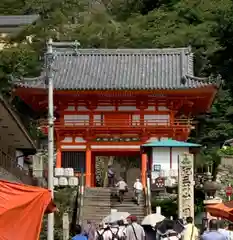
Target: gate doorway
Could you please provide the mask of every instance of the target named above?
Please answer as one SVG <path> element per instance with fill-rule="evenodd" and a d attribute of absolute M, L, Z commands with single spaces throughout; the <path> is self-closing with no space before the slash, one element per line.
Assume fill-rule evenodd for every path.
<path fill-rule="evenodd" d="M 94 160 L 93 167 L 94 167 L 93 176 L 94 183 L 93 185 L 97 187 L 107 187 L 108 185 L 108 166 L 112 166 L 111 167 L 115 174 L 115 182 L 116 182 L 121 178 L 123 178 L 127 183 L 129 187 L 132 187 L 136 179 L 137 178 L 141 179 L 141 156 L 139 151 L 135 152 L 133 152 L 125 154 L 117 154 L 115 153 L 117 152 L 105 154 L 107 153 L 97 153 L 93 156 Z"/>

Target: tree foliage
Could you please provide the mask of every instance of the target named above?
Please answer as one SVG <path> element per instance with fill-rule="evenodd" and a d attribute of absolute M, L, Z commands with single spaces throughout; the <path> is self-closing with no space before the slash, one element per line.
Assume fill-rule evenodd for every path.
<path fill-rule="evenodd" d="M 79 40 L 82 47 L 111 48 L 146 48 L 179 47 L 191 46 L 195 56 L 195 75 L 199 76 L 220 75 L 223 80 L 223 84 L 215 100 L 211 110 L 207 115 L 197 116 L 198 123 L 197 128 L 191 133 L 191 138 L 204 146 L 200 155 L 200 163 L 211 163 L 216 166 L 219 162 L 217 151 L 225 140 L 233 137 L 233 122 L 232 118 L 233 112 L 233 55 L 233 2 L 229 0 L 211 0 L 207 1 L 195 0 L 2 0 L 0 4 L 0 15 L 17 14 L 30 14 L 35 13 L 40 14 L 41 18 L 36 24 L 24 30 L 14 41 L 19 42 L 18 47 L 10 47 L 0 52 L 0 88 L 5 90 L 10 81 L 10 75 L 21 76 L 28 76 L 37 75 L 40 61 L 46 40 L 50 37 L 63 41 Z M 20 43 L 28 35 L 33 35 L 33 43 Z"/>
<path fill-rule="evenodd" d="M 11 0 L 12 14 L 39 13 L 42 18 L 35 25 L 24 31 L 18 40 L 22 40 L 25 35 L 34 35 L 33 44 L 21 44 L 20 47 L 7 49 L 1 53 L 0 68 L 1 83 L 8 81 L 8 74 L 23 75 L 37 74 L 35 70 L 45 42 L 51 36 L 60 40 L 79 40 L 82 47 L 113 48 L 150 48 L 191 46 L 195 54 L 195 72 L 196 76 L 221 75 L 224 81 L 223 89 L 219 93 L 209 115 L 199 119 L 198 129 L 192 134 L 193 139 L 208 147 L 204 153 L 213 152 L 215 148 L 219 148 L 223 141 L 233 135 L 233 127 L 231 118 L 233 111 L 232 101 L 233 93 L 232 69 L 233 31 L 233 19 L 232 15 L 233 5 L 232 0 L 212 0 L 208 1 L 192 0 L 159 0 L 155 1 L 147 0 L 101 0 L 97 1 L 71 0 L 43 0 L 37 1 L 33 0 L 17 1 L 17 5 L 12 3 L 16 0 Z M 8 14 L 11 8 L 6 4 L 0 4 L 0 14 Z"/>

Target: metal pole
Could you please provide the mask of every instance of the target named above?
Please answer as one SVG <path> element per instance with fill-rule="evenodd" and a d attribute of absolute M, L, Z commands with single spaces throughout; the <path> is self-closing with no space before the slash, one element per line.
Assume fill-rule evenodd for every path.
<path fill-rule="evenodd" d="M 49 39 L 47 46 L 46 61 L 47 76 L 48 92 L 48 188 L 51 192 L 53 199 L 53 189 L 54 191 L 53 181 L 54 149 L 54 117 L 53 110 L 54 112 L 53 99 L 53 76 L 52 70 L 53 54 L 52 43 L 52 39 Z M 54 213 L 49 213 L 48 216 L 47 238 L 49 240 L 54 240 Z"/>
<path fill-rule="evenodd" d="M 80 193 L 80 198 L 79 213 L 79 222 L 80 226 L 82 224 L 83 216 L 83 209 L 84 193 L 84 172 L 82 168 L 81 173 L 81 178 Z"/>
<path fill-rule="evenodd" d="M 231 195 L 228 196 L 228 201 L 231 201 Z M 231 187 L 231 184 L 227 185 L 230 187 Z"/>

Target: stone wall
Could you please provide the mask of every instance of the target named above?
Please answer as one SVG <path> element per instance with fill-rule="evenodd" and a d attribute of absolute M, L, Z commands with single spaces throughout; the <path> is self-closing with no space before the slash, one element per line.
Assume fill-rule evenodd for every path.
<path fill-rule="evenodd" d="M 218 169 L 216 177 L 216 182 L 220 184 L 221 186 L 219 191 L 217 191 L 216 196 L 225 199 L 226 196 L 225 189 L 230 183 L 233 187 L 233 166 L 227 166 L 220 164 L 218 167 Z"/>

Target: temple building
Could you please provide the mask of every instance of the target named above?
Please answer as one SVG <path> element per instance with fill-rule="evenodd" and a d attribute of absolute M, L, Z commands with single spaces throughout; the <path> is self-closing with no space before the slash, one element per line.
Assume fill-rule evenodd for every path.
<path fill-rule="evenodd" d="M 94 49 L 62 50 L 56 49 L 56 53 L 53 68 L 55 118 L 56 156 L 56 167 L 72 167 L 78 172 L 83 170 L 86 174 L 86 187 L 95 186 L 96 182 L 96 169 L 95 160 L 97 156 L 126 156 L 140 158 L 140 172 L 142 183 L 146 185 L 146 174 L 148 167 L 147 155 L 140 151 L 140 146 L 151 140 L 163 140 L 169 138 L 180 141 L 187 141 L 190 131 L 196 126 L 192 126 L 192 118 L 196 115 L 207 112 L 210 108 L 218 88 L 218 84 L 210 82 L 208 78 L 198 78 L 194 76 L 193 54 L 190 48 L 176 48 L 174 49 Z M 19 97 L 35 111 L 42 114 L 47 112 L 48 101 L 46 79 L 46 74 L 44 70 L 38 78 L 20 80 L 15 82 L 15 95 Z M 43 120 L 40 125 L 46 128 L 47 120 Z"/>

